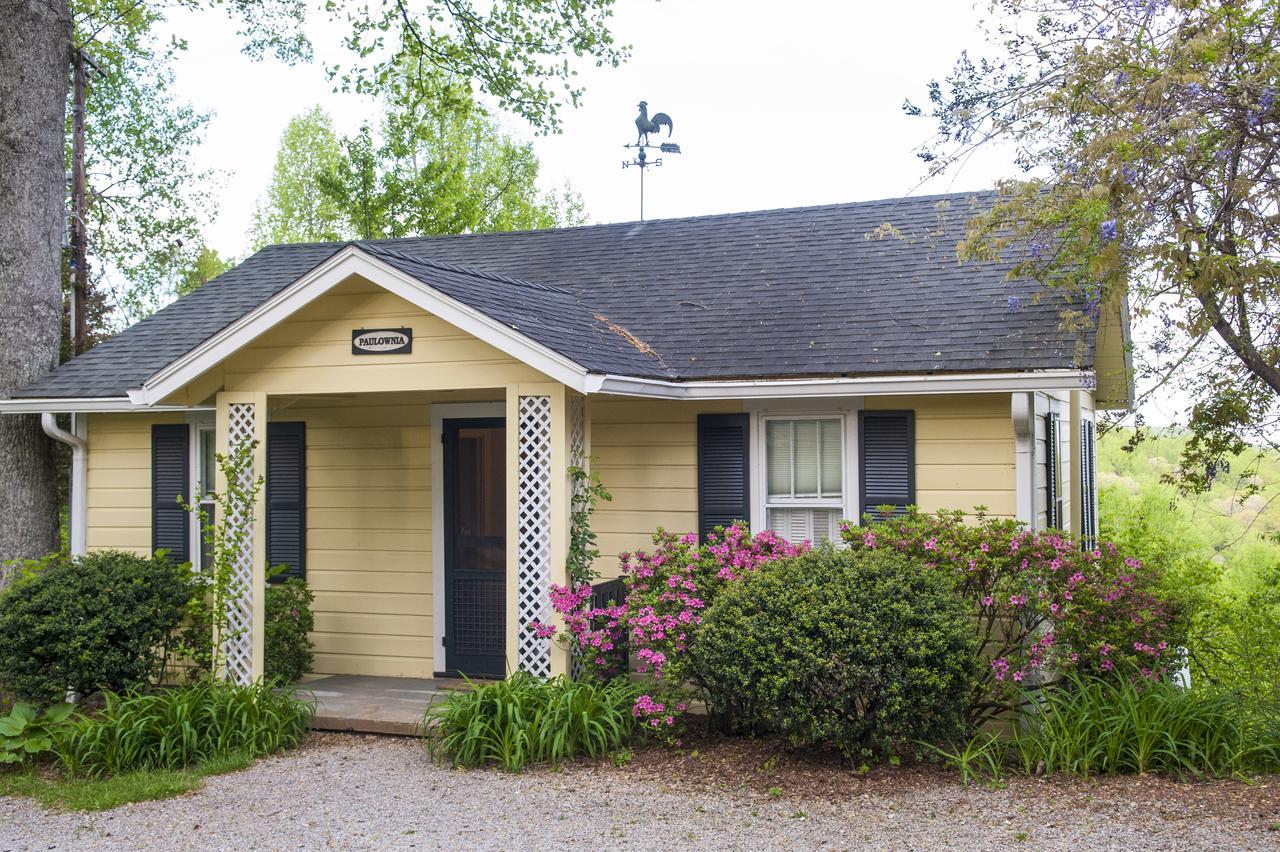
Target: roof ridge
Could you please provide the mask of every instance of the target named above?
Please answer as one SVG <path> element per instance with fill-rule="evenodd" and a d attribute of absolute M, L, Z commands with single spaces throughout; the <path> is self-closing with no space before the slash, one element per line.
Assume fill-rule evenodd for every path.
<path fill-rule="evenodd" d="M 441 260 L 426 256 L 410 254 L 368 241 L 359 241 L 352 243 L 364 250 L 376 254 L 391 255 L 407 261 L 456 273 L 474 276 L 500 283 L 531 288 L 568 296 L 575 296 L 572 292 L 556 286 L 494 273 L 478 268 Z"/>
<path fill-rule="evenodd" d="M 453 234 L 425 234 L 376 239 L 325 241 L 265 245 L 263 249 L 297 246 L 340 246 L 353 243 L 381 247 L 418 241 L 449 240 L 492 237 L 498 234 L 509 235 L 523 235 L 556 232 L 566 232 L 724 219 L 745 218 L 766 215 L 852 208 L 885 204 L 891 202 L 926 202 L 969 197 L 991 195 L 997 191 L 993 186 L 979 189 L 920 195 L 887 196 L 864 200 L 784 207 L 777 207 L 642 220 L 625 220 L 614 222 L 600 222 L 556 228 L 536 228 L 501 231 L 475 231 Z"/>

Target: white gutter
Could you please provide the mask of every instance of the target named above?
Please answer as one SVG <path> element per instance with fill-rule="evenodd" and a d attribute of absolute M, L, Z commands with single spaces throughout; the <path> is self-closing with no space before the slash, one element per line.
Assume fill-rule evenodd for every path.
<path fill-rule="evenodd" d="M 57 424 L 53 413 L 45 412 L 41 414 L 41 425 L 44 432 L 51 438 L 70 446 L 72 454 L 70 477 L 70 510 L 69 514 L 70 538 L 70 551 L 72 555 L 83 555 L 86 551 L 87 515 L 87 443 L 83 437 L 60 428 Z"/>
<path fill-rule="evenodd" d="M 588 385 L 587 392 L 641 397 L 694 400 L 823 397 L 905 394 L 998 393 L 1028 391 L 1077 390 L 1089 388 L 1089 372 L 1077 370 L 1045 370 L 1036 372 L 879 376 L 848 378 L 732 381 L 707 381 L 673 382 L 606 375 Z"/>
<path fill-rule="evenodd" d="M 186 406 L 166 405 L 148 406 L 133 403 L 128 397 L 91 397 L 89 398 L 36 398 L 0 399 L 0 414 L 39 413 L 96 413 L 147 411 L 214 411 L 212 406 Z"/>
<path fill-rule="evenodd" d="M 880 376 L 863 377 L 732 381 L 668 381 L 612 375 L 588 374 L 569 386 L 586 394 L 604 394 L 663 399 L 698 400 L 801 398 L 882 395 L 972 393 L 1004 393 L 1029 391 L 1086 390 L 1092 387 L 1091 371 L 1061 369 L 1026 372 Z M 0 413 L 68 413 L 158 411 L 213 411 L 212 406 L 149 405 L 126 396 L 105 398 L 0 399 Z"/>

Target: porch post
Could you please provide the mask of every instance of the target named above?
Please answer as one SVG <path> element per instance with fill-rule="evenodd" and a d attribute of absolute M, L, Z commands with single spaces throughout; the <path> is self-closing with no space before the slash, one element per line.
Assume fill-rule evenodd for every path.
<path fill-rule="evenodd" d="M 226 517 L 225 523 L 241 525 L 248 528 L 233 568 L 232 591 L 228 619 L 232 632 L 224 640 L 215 635 L 215 641 L 222 641 L 226 668 L 219 675 L 246 686 L 264 675 L 264 644 L 266 515 L 263 504 L 265 493 L 260 491 L 251 516 Z M 266 469 L 267 394 L 251 392 L 223 392 L 216 396 L 216 442 L 219 453 L 226 454 L 250 442 L 257 442 L 250 467 L 242 476 L 240 486 L 247 489 Z M 217 490 L 225 495 L 227 484 L 223 472 L 217 472 Z"/>
<path fill-rule="evenodd" d="M 527 627 L 533 620 L 550 621 L 552 614 L 548 599 L 551 583 L 567 585 L 566 563 L 569 515 L 569 411 L 565 386 L 552 383 L 510 385 L 507 389 L 508 455 L 508 655 L 514 667 L 541 676 L 553 676 L 569 671 L 568 653 L 547 639 L 540 639 Z"/>

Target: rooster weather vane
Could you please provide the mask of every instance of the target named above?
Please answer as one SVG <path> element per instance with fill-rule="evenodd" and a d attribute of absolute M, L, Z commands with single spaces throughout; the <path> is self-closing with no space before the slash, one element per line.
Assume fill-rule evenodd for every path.
<path fill-rule="evenodd" d="M 648 159 L 647 151 L 654 148 L 665 154 L 676 154 L 681 153 L 679 145 L 673 142 L 650 143 L 650 134 L 660 134 L 661 128 L 665 127 L 669 138 L 673 132 L 673 121 L 666 113 L 658 112 L 650 118 L 646 101 L 639 101 L 639 113 L 635 120 L 637 138 L 634 144 L 625 145 L 624 148 L 637 150 L 634 159 L 622 162 L 623 168 L 636 167 L 640 170 L 640 220 L 644 222 L 644 180 L 646 170 L 650 167 L 661 166 L 663 162 L 661 157 L 652 160 Z"/>

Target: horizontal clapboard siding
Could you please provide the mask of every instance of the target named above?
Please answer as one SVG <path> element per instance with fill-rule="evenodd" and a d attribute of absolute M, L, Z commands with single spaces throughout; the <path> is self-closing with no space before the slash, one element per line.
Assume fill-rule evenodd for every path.
<path fill-rule="evenodd" d="M 264 391 L 271 394 L 324 394 L 484 388 L 501 387 L 509 383 L 547 381 L 543 374 L 405 300 L 361 278 L 351 278 L 302 309 L 223 362 L 225 389 Z M 353 328 L 409 327 L 413 334 L 411 353 L 379 356 L 354 355 L 350 349 Z"/>
<path fill-rule="evenodd" d="M 868 397 L 864 400 L 864 411 L 913 411 L 915 423 L 915 500 L 923 510 L 956 509 L 968 512 L 976 506 L 986 506 L 991 514 L 1013 518 L 1017 513 L 1015 461 L 1015 446 L 1009 394 L 956 394 Z"/>
<path fill-rule="evenodd" d="M 744 409 L 740 401 L 693 402 L 631 399 L 620 397 L 592 397 L 588 406 L 593 471 L 597 471 L 613 499 L 598 505 L 592 521 L 601 555 L 594 568 L 606 579 L 619 575 L 618 554 L 652 547 L 652 535 L 658 527 L 682 534 L 698 530 L 697 453 L 697 418 L 699 414 L 740 412 Z"/>
<path fill-rule="evenodd" d="M 152 546 L 152 427 L 158 424 L 185 425 L 184 415 L 179 412 L 125 414 L 88 414 L 89 451 L 87 461 L 87 546 L 90 551 L 120 549 L 143 555 L 150 554 Z"/>
<path fill-rule="evenodd" d="M 340 402 L 304 399 L 288 408 L 288 419 L 304 424 L 305 444 L 306 580 L 315 594 L 315 672 L 325 674 L 366 674 L 384 676 L 430 677 L 434 671 L 433 646 L 431 550 L 432 546 L 429 432 L 430 408 L 419 394 L 374 394 Z"/>

